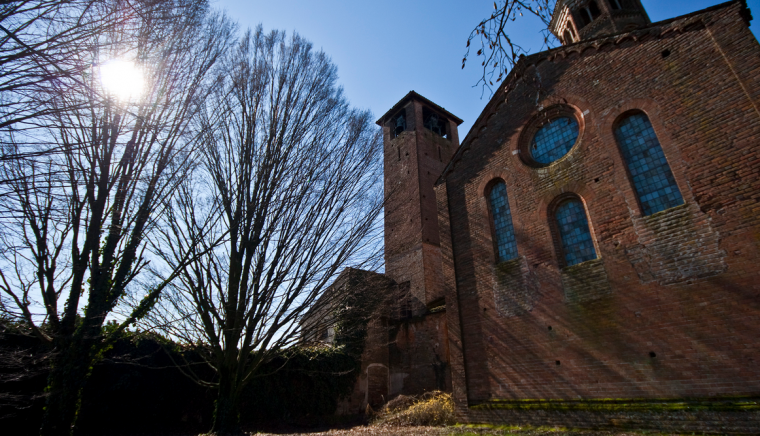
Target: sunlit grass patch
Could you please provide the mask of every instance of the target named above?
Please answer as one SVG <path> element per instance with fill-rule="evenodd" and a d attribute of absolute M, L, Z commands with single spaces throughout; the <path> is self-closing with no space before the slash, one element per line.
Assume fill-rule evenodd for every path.
<path fill-rule="evenodd" d="M 521 436 L 656 436 L 673 435 L 678 433 L 665 433 L 648 430 L 630 430 L 626 431 L 614 430 L 599 430 L 572 428 L 557 426 L 504 425 L 482 424 L 458 424 L 450 429 L 449 436 L 474 436 L 495 435 L 506 436 L 510 435 Z"/>

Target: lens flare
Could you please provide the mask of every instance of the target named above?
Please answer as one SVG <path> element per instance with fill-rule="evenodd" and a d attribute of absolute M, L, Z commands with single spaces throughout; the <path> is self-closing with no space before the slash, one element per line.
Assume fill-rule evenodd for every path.
<path fill-rule="evenodd" d="M 102 85 L 106 91 L 117 98 L 122 101 L 126 101 L 132 98 L 136 98 L 140 96 L 144 90 L 145 82 L 143 72 L 132 62 L 118 59 L 114 59 L 101 64 L 100 69 L 100 77 Z"/>

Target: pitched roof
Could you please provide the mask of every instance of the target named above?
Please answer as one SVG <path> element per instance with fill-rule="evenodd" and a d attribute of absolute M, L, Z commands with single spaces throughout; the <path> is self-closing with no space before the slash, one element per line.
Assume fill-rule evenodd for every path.
<path fill-rule="evenodd" d="M 408 101 L 414 99 L 421 101 L 428 106 L 429 106 L 436 111 L 444 115 L 448 118 L 455 121 L 458 126 L 464 122 L 461 119 L 451 113 L 444 108 L 436 104 L 430 100 L 424 97 L 412 90 L 400 100 L 389 110 L 375 122 L 379 125 L 382 125 L 385 121 L 393 115 L 404 106 L 405 106 Z"/>
<path fill-rule="evenodd" d="M 717 11 L 738 5 L 740 14 L 748 26 L 752 18 L 745 0 L 731 0 L 726 2 L 684 15 L 664 20 L 630 31 L 596 37 L 521 57 L 494 94 L 489 102 L 478 117 L 454 154 L 435 184 L 438 185 L 444 182 L 446 177 L 453 169 L 457 161 L 461 159 L 465 150 L 469 149 L 471 143 L 477 136 L 476 132 L 483 127 L 488 114 L 490 114 L 497 101 L 501 101 L 497 96 L 511 91 L 510 87 L 514 85 L 528 68 L 546 60 L 564 59 L 573 53 L 583 53 L 588 47 L 597 49 L 606 44 L 618 45 L 626 41 L 632 40 L 636 42 L 647 40 L 651 38 L 661 38 L 673 32 L 682 32 L 705 26 L 705 16 Z"/>

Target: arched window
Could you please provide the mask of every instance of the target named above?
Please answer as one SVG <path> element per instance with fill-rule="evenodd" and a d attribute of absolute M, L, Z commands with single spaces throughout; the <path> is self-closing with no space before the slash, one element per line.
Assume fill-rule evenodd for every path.
<path fill-rule="evenodd" d="M 565 30 L 564 35 L 564 40 L 565 44 L 572 44 L 573 42 L 573 38 L 571 33 L 570 30 Z"/>
<path fill-rule="evenodd" d="M 620 121 L 615 130 L 615 136 L 625 161 L 644 215 L 648 215 L 683 204 L 684 202 L 661 146 L 647 115 L 642 112 L 636 112 L 626 117 Z"/>
<path fill-rule="evenodd" d="M 492 220 L 495 245 L 497 256 L 497 262 L 507 261 L 518 257 L 515 234 L 507 195 L 506 184 L 502 181 L 497 181 L 491 188 L 489 195 L 489 208 Z"/>
<path fill-rule="evenodd" d="M 555 212 L 555 216 L 560 237 L 562 250 L 565 260 L 565 266 L 572 266 L 590 260 L 597 258 L 594 245 L 590 231 L 588 221 L 583 203 L 578 198 L 570 198 L 560 202 L 557 207 Z"/>

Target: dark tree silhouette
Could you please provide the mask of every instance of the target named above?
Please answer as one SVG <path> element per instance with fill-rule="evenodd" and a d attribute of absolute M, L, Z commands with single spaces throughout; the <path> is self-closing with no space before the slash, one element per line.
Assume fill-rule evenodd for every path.
<path fill-rule="evenodd" d="M 328 309 L 348 297 L 337 290 L 325 295 L 331 281 L 347 265 L 364 265 L 378 253 L 381 227 L 378 218 L 383 205 L 381 137 L 368 112 L 351 109 L 336 82 L 336 69 L 327 56 L 298 35 L 287 37 L 281 32 L 263 33 L 261 28 L 244 36 L 225 63 L 217 82 L 221 84 L 205 107 L 201 123 L 203 163 L 180 185 L 161 227 L 163 236 L 153 248 L 171 270 L 182 271 L 149 318 L 168 335 L 198 347 L 217 376 L 208 381 L 185 369 L 198 383 L 218 389 L 213 430 L 217 434 L 239 434 L 239 399 L 244 386 L 260 374 L 258 370 L 281 350 L 299 342 L 305 315 L 320 305 Z M 306 328 L 318 328 L 312 321 Z M 195 259 L 183 266 L 185 258 Z"/>
<path fill-rule="evenodd" d="M 103 0 L 96 2 L 10 2 L 12 6 L 48 5 L 51 12 L 39 11 L 42 21 L 25 25 L 20 20 L 38 15 L 13 14 L 9 38 L 20 43 L 18 57 L 52 75 L 35 84 L 35 71 L 30 65 L 30 77 L 10 76 L 5 83 L 17 83 L 24 93 L 10 95 L 20 103 L 21 94 L 37 112 L 26 112 L 23 106 L 8 117 L 28 117 L 2 132 L 6 150 L 11 157 L 2 162 L 3 182 L 1 195 L 0 308 L 6 317 L 23 320 L 37 337 L 53 348 L 42 435 L 69 435 L 73 430 L 83 387 L 96 360 L 118 334 L 146 314 L 170 280 L 153 283 L 130 312 L 118 318 L 119 326 L 106 332 L 102 324 L 129 294 L 150 260 L 145 254 L 146 240 L 167 199 L 193 165 L 197 141 L 190 124 L 215 83 L 208 78 L 217 61 L 231 44 L 233 28 L 225 18 L 209 14 L 206 0 L 123 1 Z M 110 59 L 130 59 L 142 73 L 145 83 L 140 95 L 122 99 L 101 85 L 100 67 Z M 59 45 L 54 38 L 30 46 L 22 36 L 24 32 L 39 34 L 49 21 L 68 16 L 60 30 L 52 23 L 53 35 L 79 35 Z M 11 60 L 2 66 L 19 66 Z"/>

